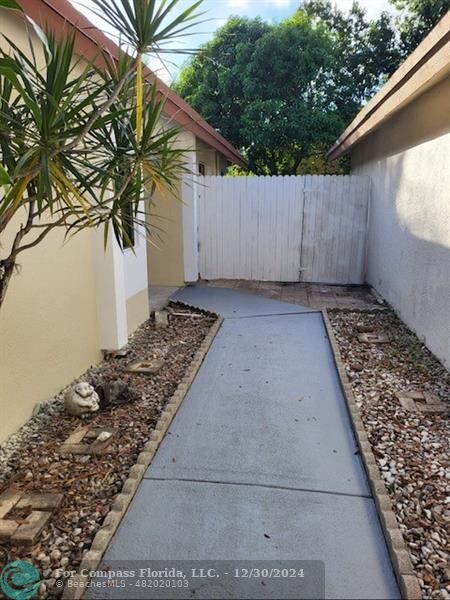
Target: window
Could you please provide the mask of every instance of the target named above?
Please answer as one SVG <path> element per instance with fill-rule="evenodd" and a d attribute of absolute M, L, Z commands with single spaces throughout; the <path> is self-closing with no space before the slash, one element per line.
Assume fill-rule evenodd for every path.
<path fill-rule="evenodd" d="M 122 241 L 124 248 L 133 248 L 135 244 L 135 232 L 134 221 L 133 206 L 132 202 L 128 202 L 122 209 L 121 213 L 123 230 Z"/>
<path fill-rule="evenodd" d="M 204 163 L 200 163 L 199 161 L 198 166 L 198 174 L 202 176 L 205 176 L 206 174 L 206 167 Z"/>

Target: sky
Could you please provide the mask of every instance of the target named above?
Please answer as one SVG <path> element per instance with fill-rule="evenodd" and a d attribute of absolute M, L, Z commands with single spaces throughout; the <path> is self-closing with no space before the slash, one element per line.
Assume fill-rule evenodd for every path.
<path fill-rule="evenodd" d="M 230 15 L 240 15 L 250 17 L 259 17 L 270 22 L 276 22 L 294 13 L 300 4 L 300 0 L 203 0 L 200 10 L 205 13 L 201 18 L 201 22 L 192 30 L 193 35 L 185 38 L 178 43 L 179 54 L 164 55 L 159 57 L 150 57 L 149 65 L 163 81 L 169 84 L 175 78 L 180 68 L 187 59 L 187 54 L 182 50 L 197 48 L 212 37 L 214 31 L 225 23 Z M 359 0 L 370 18 L 377 18 L 384 9 L 392 13 L 394 9 L 388 0 Z M 96 26 L 101 27 L 107 33 L 99 18 L 89 13 L 88 7 L 89 0 L 70 0 L 74 5 L 93 21 Z M 353 0 L 333 0 L 342 10 L 350 10 Z M 182 10 L 193 4 L 194 0 L 180 0 L 179 10 Z"/>

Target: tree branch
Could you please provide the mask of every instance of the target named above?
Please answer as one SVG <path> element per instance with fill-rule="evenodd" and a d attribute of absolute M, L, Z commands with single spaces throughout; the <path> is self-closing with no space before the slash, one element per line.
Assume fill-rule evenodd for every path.
<path fill-rule="evenodd" d="M 66 219 L 66 215 L 63 215 L 58 221 L 51 223 L 44 227 L 44 229 L 39 235 L 36 239 L 29 243 L 19 247 L 18 246 L 15 252 L 15 258 L 20 253 L 39 244 L 53 229 L 63 224 Z"/>

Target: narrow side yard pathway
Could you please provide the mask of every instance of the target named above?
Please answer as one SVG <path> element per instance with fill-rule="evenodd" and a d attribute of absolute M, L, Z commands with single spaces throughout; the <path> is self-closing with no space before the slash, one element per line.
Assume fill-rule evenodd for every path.
<path fill-rule="evenodd" d="M 325 598 L 398 598 L 399 594 L 381 529 L 352 433 L 321 315 L 309 309 L 232 290 L 200 288 L 186 288 L 175 295 L 176 299 L 223 313 L 225 320 L 190 390 L 177 414 L 104 558 L 104 564 L 118 566 L 132 560 L 243 560 L 317 560 L 325 563 Z M 167 597 L 236 598 L 233 580 L 202 580 L 195 591 L 170 590 Z M 160 598 L 150 589 L 91 590 L 90 597 Z M 258 597 L 278 597 L 279 582 L 267 580 L 263 586 L 258 580 Z"/>

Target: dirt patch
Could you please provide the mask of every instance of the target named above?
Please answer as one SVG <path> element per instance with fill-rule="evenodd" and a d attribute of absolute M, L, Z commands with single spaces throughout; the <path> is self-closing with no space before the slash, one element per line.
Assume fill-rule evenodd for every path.
<path fill-rule="evenodd" d="M 109 358 L 78 379 L 91 382 L 123 380 L 138 392 L 138 399 L 131 403 L 110 408 L 82 419 L 64 415 L 61 394 L 50 403 L 0 450 L 0 493 L 11 488 L 22 492 L 64 493 L 62 504 L 55 512 L 33 548 L 27 550 L 2 543 L 0 550 L 0 571 L 6 562 L 19 558 L 29 560 L 37 566 L 42 576 L 40 597 L 59 597 L 63 590 L 55 586 L 63 571 L 76 570 L 96 534 L 143 447 L 148 440 L 161 412 L 182 379 L 195 354 L 216 319 L 215 315 L 172 303 L 169 310 L 183 315 L 170 315 L 168 328 L 157 329 L 152 321 L 148 321 L 138 329 L 128 344 L 129 353 L 124 358 Z M 107 428 L 117 432 L 104 455 L 60 454 L 59 447 L 80 424 L 100 429 Z M 154 374 L 130 373 L 127 368 L 136 361 L 150 361 L 164 359 L 162 367 Z"/>
<path fill-rule="evenodd" d="M 450 549 L 448 544 L 450 529 L 450 419 L 446 408 L 450 409 L 450 375 L 440 363 L 392 311 L 369 312 L 347 312 L 328 310 L 329 316 L 341 354 L 367 434 L 390 497 L 425 598 L 450 598 Z M 420 392 L 444 405 L 444 412 L 423 412 L 424 408 L 409 411 L 399 400 L 399 394 Z M 362 332 L 387 335 L 390 342 L 381 344 L 362 342 L 360 336 Z"/>

